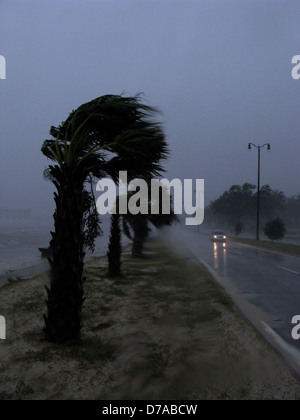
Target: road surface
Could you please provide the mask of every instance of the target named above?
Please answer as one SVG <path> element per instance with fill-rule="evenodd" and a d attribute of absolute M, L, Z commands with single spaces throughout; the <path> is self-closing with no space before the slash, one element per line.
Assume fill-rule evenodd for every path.
<path fill-rule="evenodd" d="M 210 237 L 187 227 L 174 227 L 164 237 L 180 250 L 184 250 L 192 258 L 196 258 L 203 262 L 213 275 L 225 288 L 241 311 L 249 320 L 264 336 L 269 342 L 284 358 L 297 377 L 300 378 L 300 340 L 293 340 L 291 332 L 296 325 L 292 325 L 292 318 L 296 315 L 300 315 L 300 258 L 285 255 L 243 245 L 229 240 L 225 246 L 221 243 L 215 244 L 210 241 Z"/>

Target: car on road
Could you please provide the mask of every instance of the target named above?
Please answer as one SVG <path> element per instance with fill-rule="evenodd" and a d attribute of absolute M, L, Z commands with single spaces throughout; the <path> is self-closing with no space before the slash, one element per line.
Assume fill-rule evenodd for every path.
<path fill-rule="evenodd" d="M 222 231 L 216 231 L 212 232 L 211 236 L 211 240 L 214 242 L 221 242 L 225 243 L 227 238 L 226 234 Z"/>

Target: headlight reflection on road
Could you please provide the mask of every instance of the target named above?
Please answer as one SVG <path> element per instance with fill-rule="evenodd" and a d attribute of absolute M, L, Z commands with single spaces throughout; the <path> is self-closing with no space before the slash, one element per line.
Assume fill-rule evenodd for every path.
<path fill-rule="evenodd" d="M 223 243 L 214 243 L 214 269 L 217 271 L 221 271 L 222 274 L 227 275 L 227 251 L 226 244 L 225 242 Z"/>

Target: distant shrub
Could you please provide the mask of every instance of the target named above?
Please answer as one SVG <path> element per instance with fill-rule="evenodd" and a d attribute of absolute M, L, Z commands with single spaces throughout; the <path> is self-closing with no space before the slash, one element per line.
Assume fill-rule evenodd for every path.
<path fill-rule="evenodd" d="M 278 240 L 283 239 L 286 232 L 285 224 L 284 224 L 283 220 L 278 217 L 272 220 L 267 223 L 266 224 L 264 228 L 264 234 L 273 242 L 274 240 Z"/>
<path fill-rule="evenodd" d="M 238 236 L 242 231 L 244 226 L 242 222 L 238 222 L 237 224 L 236 222 L 235 229 L 235 235 Z"/>

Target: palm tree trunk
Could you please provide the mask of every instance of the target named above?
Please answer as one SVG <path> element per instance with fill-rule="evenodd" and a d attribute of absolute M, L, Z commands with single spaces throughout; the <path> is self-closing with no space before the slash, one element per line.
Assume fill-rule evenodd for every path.
<path fill-rule="evenodd" d="M 44 330 L 46 336 L 46 340 L 52 342 L 63 342 L 76 339 L 79 337 L 81 326 L 81 316 L 83 300 L 83 285 L 85 280 L 82 276 L 84 261 L 83 243 L 84 243 L 82 200 L 83 185 L 80 183 L 76 185 L 72 182 L 67 180 L 56 185 L 58 192 L 54 193 L 56 206 L 56 210 L 54 214 L 54 221 L 55 231 L 51 232 L 52 238 L 50 245 L 54 256 L 49 260 L 51 268 L 50 272 L 51 278 L 50 289 L 46 287 L 48 295 L 47 306 L 48 310 L 48 314 L 44 316 L 46 326 Z"/>
<path fill-rule="evenodd" d="M 135 258 L 144 258 L 143 251 L 144 244 L 148 236 L 149 232 L 148 223 L 146 218 L 142 215 L 135 215 L 134 218 L 133 228 L 134 232 L 133 242 L 132 249 L 132 256 Z"/>
<path fill-rule="evenodd" d="M 116 277 L 120 276 L 121 268 L 121 237 L 120 218 L 120 214 L 113 214 L 111 217 L 111 223 L 110 236 L 108 250 L 107 254 L 109 265 L 109 277 Z"/>

